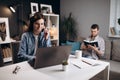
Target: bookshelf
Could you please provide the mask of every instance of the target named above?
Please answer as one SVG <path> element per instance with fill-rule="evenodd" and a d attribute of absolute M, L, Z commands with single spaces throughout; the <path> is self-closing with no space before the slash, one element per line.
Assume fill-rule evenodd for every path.
<path fill-rule="evenodd" d="M 46 26 L 49 30 L 51 39 L 52 46 L 58 46 L 59 44 L 59 15 L 55 14 L 44 14 L 46 13 L 43 14 L 45 18 L 47 23 Z"/>
<path fill-rule="evenodd" d="M 51 39 L 52 46 L 58 46 L 59 44 L 59 15 L 57 14 L 51 14 L 43 13 L 44 16 L 46 20 L 46 26 L 49 30 Z M 32 15 L 34 14 L 30 14 L 30 17 L 34 16 Z"/>
<path fill-rule="evenodd" d="M 12 48 L 11 42 L 12 43 L 17 41 L 13 40 L 9 39 L 11 40 L 7 41 L 0 42 L 0 46 L 2 53 L 3 63 L 9 62 L 13 61 L 13 54 L 12 51 L 13 53 Z"/>
<path fill-rule="evenodd" d="M 11 43 L 4 43 L 0 44 L 2 52 L 3 62 L 6 63 L 4 62 L 8 62 L 12 61 L 12 54 Z"/>

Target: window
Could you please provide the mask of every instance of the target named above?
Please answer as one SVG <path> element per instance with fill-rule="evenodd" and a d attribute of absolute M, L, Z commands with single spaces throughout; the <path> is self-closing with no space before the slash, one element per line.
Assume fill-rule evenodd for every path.
<path fill-rule="evenodd" d="M 109 31 L 109 36 L 112 37 L 120 37 L 120 25 L 118 24 L 118 20 L 120 17 L 120 0 L 111 0 L 110 5 L 110 24 L 109 28 L 110 26 Z"/>

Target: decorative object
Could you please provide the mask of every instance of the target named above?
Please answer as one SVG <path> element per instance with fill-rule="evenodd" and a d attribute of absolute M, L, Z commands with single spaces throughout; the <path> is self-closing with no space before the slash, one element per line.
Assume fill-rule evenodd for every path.
<path fill-rule="evenodd" d="M 31 2 L 31 14 L 33 14 L 37 12 L 39 12 L 38 7 L 38 3 L 35 3 Z"/>
<path fill-rule="evenodd" d="M 58 39 L 58 31 L 57 27 L 50 27 L 50 35 L 51 39 Z"/>
<path fill-rule="evenodd" d="M 0 17 L 0 43 L 7 41 L 7 42 L 10 41 L 10 37 L 9 28 L 8 18 L 6 18 Z"/>
<path fill-rule="evenodd" d="M 69 13 L 69 16 L 67 17 L 64 16 L 61 20 L 61 27 L 62 27 L 61 31 L 66 34 L 66 35 L 67 39 L 66 37 L 67 40 L 74 39 L 77 37 L 76 27 L 76 23 L 73 17 L 72 18 L 72 13 Z"/>
<path fill-rule="evenodd" d="M 120 27 L 115 27 L 114 26 L 116 35 L 120 35 L 119 28 Z"/>
<path fill-rule="evenodd" d="M 68 63 L 67 59 L 66 61 L 65 59 L 62 63 L 62 69 L 63 71 L 67 71 Z"/>
<path fill-rule="evenodd" d="M 40 8 L 42 13 L 52 13 L 52 6 L 50 5 L 45 4 L 41 4 Z"/>

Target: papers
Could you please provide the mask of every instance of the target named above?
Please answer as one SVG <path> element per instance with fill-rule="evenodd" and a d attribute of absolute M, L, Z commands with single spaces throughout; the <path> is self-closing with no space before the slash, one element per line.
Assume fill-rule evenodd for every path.
<path fill-rule="evenodd" d="M 91 66 L 81 61 L 76 60 L 72 60 L 71 62 L 73 65 L 82 69 L 82 68 L 91 67 Z"/>
<path fill-rule="evenodd" d="M 83 62 L 89 65 L 94 66 L 100 65 L 101 64 L 97 62 L 99 61 L 90 59 L 83 58 L 82 61 Z"/>
<path fill-rule="evenodd" d="M 75 60 L 70 61 L 73 65 L 81 69 L 84 68 L 91 67 L 99 65 L 101 64 L 99 64 L 95 61 L 93 61 L 86 59 L 79 60 L 79 62 L 77 59 Z"/>

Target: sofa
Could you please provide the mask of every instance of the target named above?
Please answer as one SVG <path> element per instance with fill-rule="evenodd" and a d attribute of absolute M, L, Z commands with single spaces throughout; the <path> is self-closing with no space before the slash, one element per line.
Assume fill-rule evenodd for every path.
<path fill-rule="evenodd" d="M 105 52 L 104 56 L 99 60 L 110 62 L 110 79 L 108 80 L 120 80 L 120 40 L 118 39 L 114 39 L 116 40 L 105 40 Z M 72 39 L 72 41 L 71 40 L 69 41 L 66 41 L 66 43 L 69 43 L 71 44 L 67 44 L 68 45 L 72 44 L 73 47 L 71 48 L 74 48 L 72 51 L 71 49 L 72 53 L 74 49 L 75 52 L 75 50 L 74 45 L 75 47 L 75 44 L 79 42 L 81 46 L 82 41 L 86 38 L 81 37 L 77 38 L 77 39 L 73 41 Z M 97 75 L 92 79 L 90 80 L 100 80 L 98 79 L 102 80 L 102 77 Z M 102 71 L 100 74 L 101 75 L 103 75 Z M 98 77 L 97 79 L 95 78 Z M 70 41 L 72 42 L 70 43 Z"/>
<path fill-rule="evenodd" d="M 107 40 L 105 41 L 106 45 L 104 46 L 106 46 L 105 51 L 105 57 L 104 61 L 110 62 L 110 80 L 120 80 L 120 40 L 118 39 L 114 40 L 111 41 Z"/>
<path fill-rule="evenodd" d="M 120 80 L 120 40 L 118 39 L 114 40 L 105 40 L 105 52 L 104 57 L 99 60 L 105 61 L 110 63 L 110 73 L 109 80 Z M 92 79 L 90 80 L 102 80 L 102 77 L 100 77 L 104 74 L 102 72 L 97 75 Z"/>

